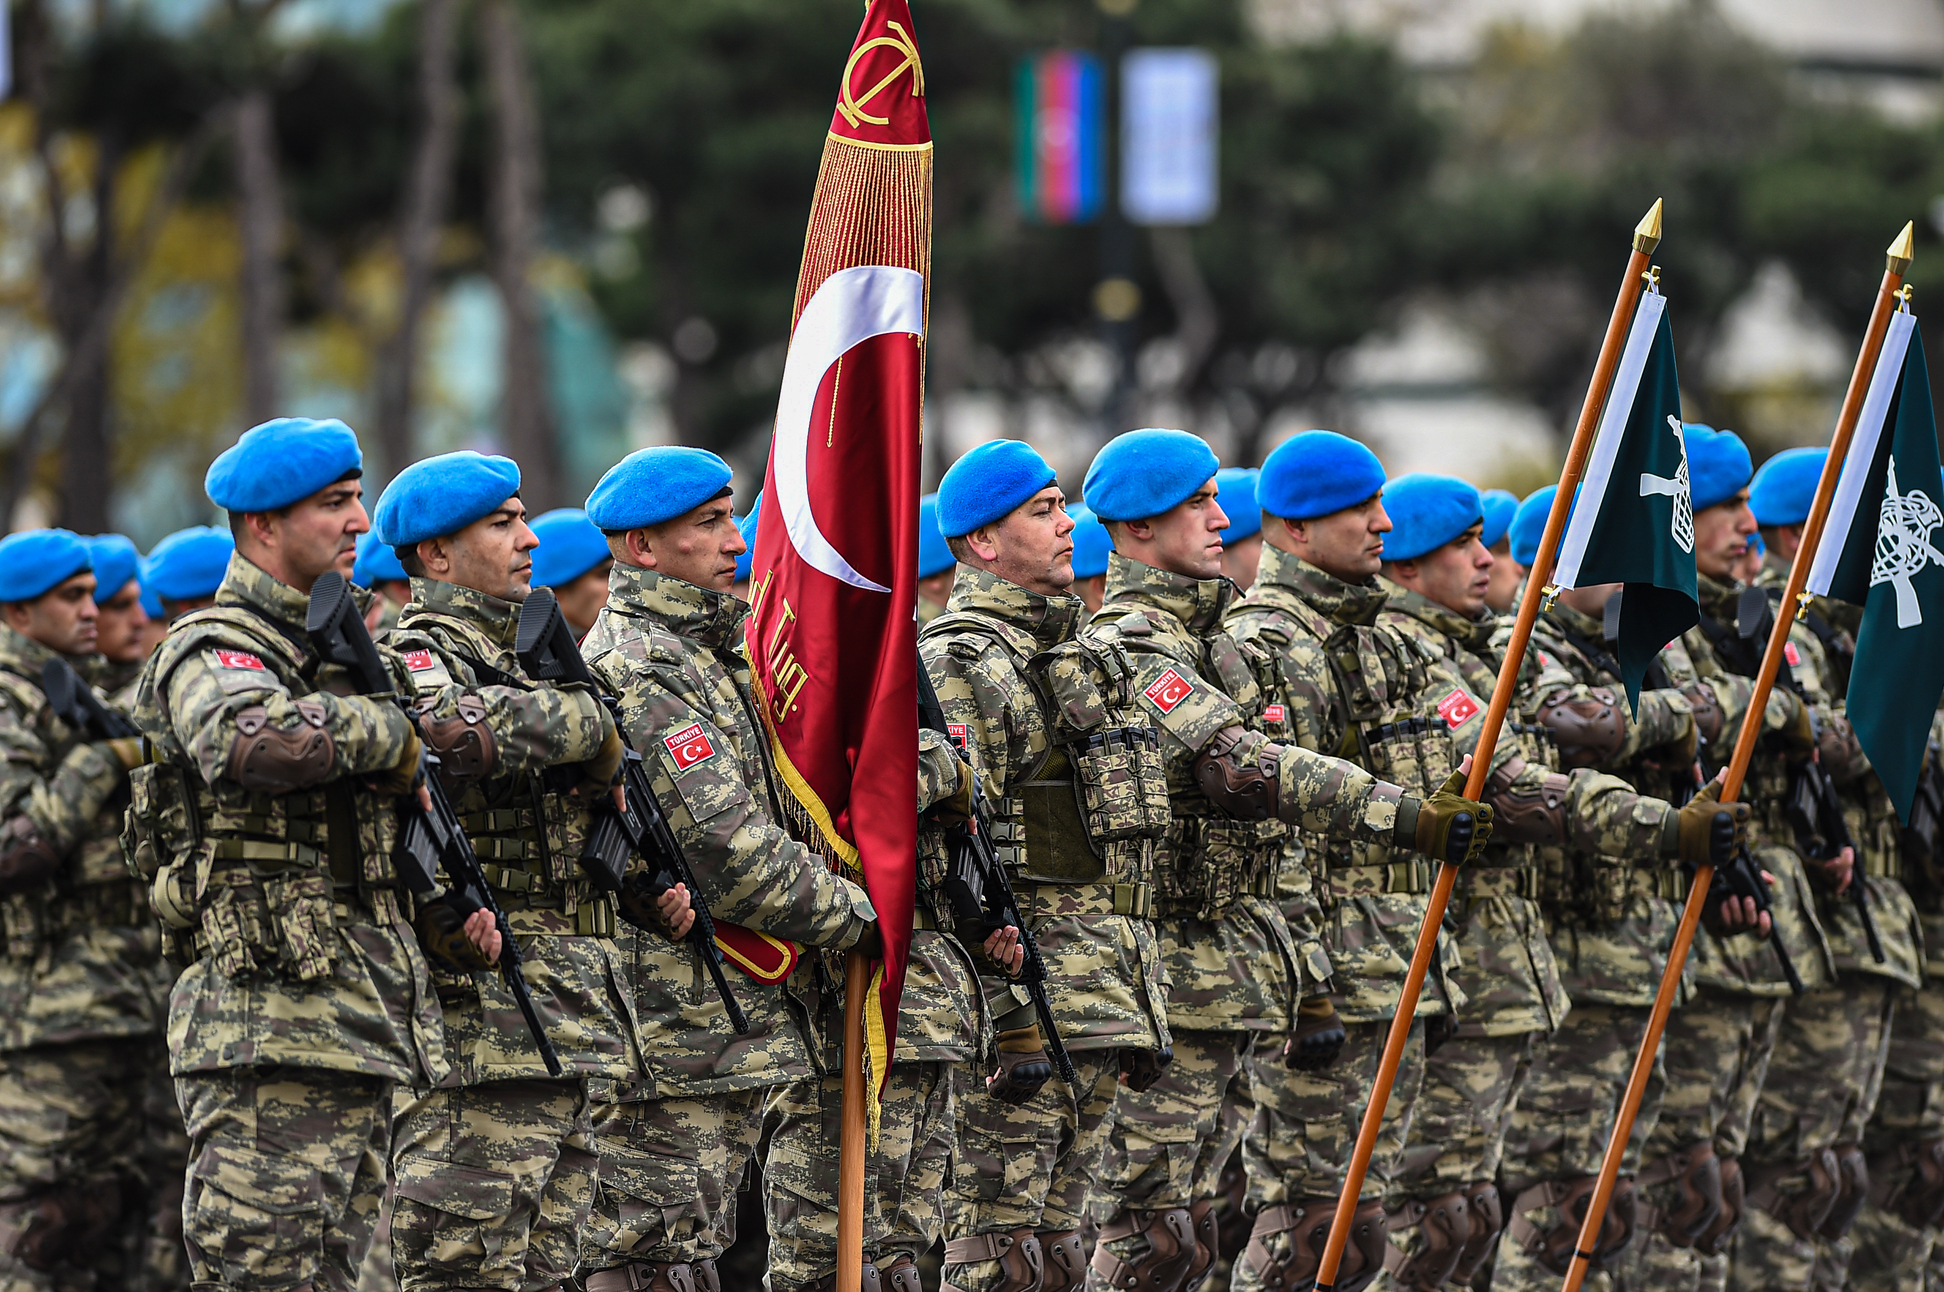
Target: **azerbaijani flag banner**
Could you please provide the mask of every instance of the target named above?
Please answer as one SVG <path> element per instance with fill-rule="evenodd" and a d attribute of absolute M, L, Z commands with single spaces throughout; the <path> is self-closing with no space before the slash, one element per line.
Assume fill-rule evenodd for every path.
<path fill-rule="evenodd" d="M 1017 174 L 1021 206 L 1028 219 L 1048 224 L 1089 223 L 1100 214 L 1104 195 L 1104 81 L 1099 60 L 1090 53 L 1053 49 L 1029 56 L 1020 63 L 1015 85 Z"/>
<path fill-rule="evenodd" d="M 811 210 L 756 537 L 745 645 L 779 774 L 789 790 L 792 833 L 866 886 L 879 917 L 886 959 L 874 974 L 865 1016 L 872 1095 L 888 1076 L 913 922 L 915 891 L 917 738 L 914 611 L 923 366 L 932 224 L 932 147 L 924 101 L 924 76 L 907 0 L 872 0 L 843 71 Z"/>
<path fill-rule="evenodd" d="M 1872 765 L 1906 823 L 1914 799 L 1933 716 L 1944 693 L 1944 556 L 1936 535 L 1944 517 L 1935 417 L 1920 336 L 1907 306 L 1892 315 L 1807 580 L 1807 590 L 1864 606 L 1848 695 L 1847 716 Z"/>
<path fill-rule="evenodd" d="M 1553 583 L 1562 588 L 1623 584 L 1615 651 L 1630 701 L 1635 710 L 1646 669 L 1661 648 L 1699 621 L 1693 511 L 1674 350 L 1663 296 L 1651 285 L 1640 298 L 1557 560 Z"/>

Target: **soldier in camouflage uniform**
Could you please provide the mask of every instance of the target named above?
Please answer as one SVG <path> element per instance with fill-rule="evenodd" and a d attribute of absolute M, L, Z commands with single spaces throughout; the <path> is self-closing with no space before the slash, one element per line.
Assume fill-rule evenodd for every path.
<path fill-rule="evenodd" d="M 120 534 L 105 534 L 86 538 L 97 581 L 95 590 L 97 643 L 96 652 L 79 664 L 89 683 L 124 707 L 133 703 L 133 684 L 148 654 L 149 620 L 142 604 L 141 587 L 138 577 L 139 557 L 132 540 Z"/>
<path fill-rule="evenodd" d="M 919 626 L 924 626 L 945 612 L 954 582 L 956 559 L 938 527 L 937 512 L 938 494 L 930 494 L 921 499 L 919 514 L 919 545 L 916 572 L 918 581 L 916 606 Z"/>
<path fill-rule="evenodd" d="M 522 951 L 522 966 L 565 1074 L 550 1076 L 535 1046 L 499 973 L 436 974 L 451 1073 L 439 1087 L 417 1091 L 394 1120 L 392 1250 L 403 1292 L 499 1288 L 511 1292 L 544 1292 L 570 1277 L 578 1252 L 578 1232 L 592 1206 L 597 1169 L 587 1079 L 628 1080 L 641 1071 L 623 965 L 615 945 L 617 901 L 594 887 L 579 865 L 595 798 L 605 799 L 622 760 L 623 745 L 605 706 L 585 690 L 529 682 L 513 649 L 537 540 L 525 523 L 518 468 L 511 460 L 465 452 L 422 460 L 394 477 L 376 508 L 376 531 L 413 575 L 412 595 L 387 643 L 406 660 L 420 691 L 434 696 L 456 685 L 469 691 L 456 718 L 425 723 L 462 825 Z M 498 705 L 518 723 L 487 724 L 487 705 Z M 630 915 L 660 927 L 660 912 L 635 910 Z"/>
<path fill-rule="evenodd" d="M 1150 920 L 1152 856 L 1168 824 L 1166 783 L 1146 716 L 1133 705 L 1125 656 L 1099 656 L 1076 638 L 1084 611 L 1070 592 L 1072 529 L 1051 469 L 1025 444 L 999 440 L 975 450 L 949 471 L 940 489 L 952 547 L 962 560 L 947 611 L 924 629 L 919 647 L 951 729 L 971 760 L 1005 839 L 1005 854 L 1048 971 L 1047 990 L 1057 1026 L 1081 1079 L 1078 1092 L 1054 1077 L 1033 1010 L 1001 975 L 988 973 L 980 984 L 997 1032 L 996 1071 L 960 1103 L 957 1169 L 948 1201 L 945 1283 L 964 1292 L 1073 1292 L 1087 1279 L 1081 1227 L 1086 1190 L 1098 1171 L 1118 1083 L 1147 1084 L 1158 1072 L 1169 1043 L 1160 961 Z M 929 831 L 920 846 L 928 888 L 939 894 L 945 858 L 943 839 Z"/>
<path fill-rule="evenodd" d="M 715 1260 L 735 1235 L 734 1196 L 758 1139 L 768 1098 L 777 1088 L 813 1074 L 811 1022 L 822 1001 L 815 956 L 798 957 L 801 946 L 841 950 L 880 943 L 866 892 L 787 835 L 783 801 L 741 646 L 747 606 L 727 593 L 743 544 L 729 502 L 729 467 L 713 454 L 682 448 L 650 448 L 632 454 L 607 473 L 588 500 L 588 516 L 608 535 L 614 555 L 609 602 L 582 645 L 588 664 L 620 703 L 622 735 L 644 756 L 649 780 L 718 923 L 719 936 L 740 936 L 768 959 L 730 976 L 751 1031 L 738 1036 L 693 949 L 625 928 L 619 934 L 641 1027 L 642 1079 L 601 1091 L 596 1116 L 601 1180 L 594 1213 L 583 1233 L 580 1273 L 588 1292 L 717 1292 Z"/>
<path fill-rule="evenodd" d="M 1179 430 L 1143 430 L 1117 437 L 1097 457 L 1087 479 L 1087 500 L 1114 536 L 1105 603 L 1082 638 L 1101 652 L 1125 653 L 1133 668 L 1130 684 L 1158 727 L 1174 815 L 1157 864 L 1157 932 L 1170 983 L 1168 1014 L 1175 1059 L 1146 1093 L 1123 1092 L 1093 1210 L 1102 1223 L 1089 1288 L 1192 1288 L 1216 1258 L 1212 1205 L 1221 1171 L 1242 1133 L 1240 1110 L 1248 1101 L 1245 1061 L 1257 1036 L 1290 1032 L 1298 999 L 1315 995 L 1315 958 L 1302 952 L 1275 897 L 1292 827 L 1357 841 L 1405 847 L 1454 863 L 1467 859 L 1490 832 L 1490 812 L 1452 792 L 1457 778 L 1423 798 L 1327 755 L 1266 740 L 1258 728 L 1266 702 L 1259 681 L 1272 663 L 1259 648 L 1241 646 L 1221 625 L 1235 588 L 1220 576 L 1220 533 L 1229 523 L 1215 499 L 1215 455 L 1197 438 Z"/>
<path fill-rule="evenodd" d="M 6 755 L 0 798 L 0 911 L 4 918 L 4 958 L 0 958 L 0 1164 L 0 1282 L 12 1289 L 42 1289 L 135 1278 L 138 1242 L 148 1219 L 140 1153 L 144 1119 L 142 1096 L 159 1021 L 156 936 L 145 917 L 142 894 L 121 865 L 117 821 L 140 742 L 77 727 L 54 711 L 43 689 L 43 668 L 87 668 L 96 640 L 96 582 L 87 545 L 69 532 L 44 530 L 11 536 L 0 543 L 0 732 Z"/>
<path fill-rule="evenodd" d="M 1797 826 L 1795 840 L 1816 883 L 1817 909 L 1837 976 L 1832 986 L 1808 993 L 1789 1005 L 1749 1136 L 1750 1191 L 1764 1210 L 1752 1213 L 1736 1245 L 1729 1285 L 1742 1288 L 1803 1287 L 1839 1292 L 1854 1248 L 1847 1234 L 1870 1189 L 1862 1135 L 1879 1097 L 1897 997 L 1922 985 L 1921 934 L 1914 905 L 1901 882 L 1897 812 L 1858 744 L 1844 711 L 1858 610 L 1813 597 L 1794 620 L 1778 686 L 1790 687 L 1815 715 L 1820 770 L 1836 785 L 1834 822 Z M 1756 584 L 1778 605 L 1825 458 L 1824 449 L 1796 449 L 1770 460 L 1751 484 L 1750 509 L 1768 536 L 1767 555 Z M 1807 1166 L 1810 1189 L 1792 1198 L 1779 1181 Z M 1845 843 L 1854 843 L 1853 860 L 1838 855 Z M 1789 773 L 1799 779 L 1816 769 L 1795 766 Z"/>
<path fill-rule="evenodd" d="M 192 1147 L 182 1214 L 193 1281 L 202 1288 L 352 1288 L 378 1214 L 390 1152 L 394 1085 L 432 1085 L 446 1074 L 443 1029 L 421 935 L 443 954 L 485 966 L 498 957 L 499 937 L 488 912 L 466 909 L 448 894 L 415 904 L 403 891 L 392 861 L 401 810 L 421 767 L 421 744 L 404 710 L 388 696 L 363 696 L 341 668 L 320 664 L 305 633 L 309 586 L 326 571 L 347 572 L 367 521 L 357 480 L 362 461 L 354 434 L 341 423 L 288 418 L 255 427 L 212 465 L 205 484 L 211 500 L 229 512 L 238 544 L 214 607 L 179 618 L 139 681 L 137 716 L 154 758 L 135 770 L 125 848 L 136 871 L 152 881 L 151 901 L 183 970 L 169 1002 L 168 1039 L 177 1097 Z M 452 720 L 464 695 L 454 686 L 423 712 L 432 721 Z M 400 657 L 380 651 L 398 694 L 412 695 L 411 673 Z M 485 720 L 497 733 L 506 717 L 495 704 Z"/>

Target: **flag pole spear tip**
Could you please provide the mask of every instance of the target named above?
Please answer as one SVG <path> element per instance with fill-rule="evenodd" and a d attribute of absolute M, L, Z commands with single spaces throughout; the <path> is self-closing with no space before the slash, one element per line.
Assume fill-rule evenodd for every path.
<path fill-rule="evenodd" d="M 1657 199 L 1653 205 L 1636 227 L 1633 242 L 1634 248 L 1644 254 L 1651 254 L 1657 247 L 1662 237 L 1662 223 L 1663 203 L 1662 199 Z"/>
<path fill-rule="evenodd" d="M 1907 221 L 1900 234 L 1887 250 L 1888 267 L 1891 272 L 1900 276 L 1907 271 L 1914 258 L 1914 221 Z"/>

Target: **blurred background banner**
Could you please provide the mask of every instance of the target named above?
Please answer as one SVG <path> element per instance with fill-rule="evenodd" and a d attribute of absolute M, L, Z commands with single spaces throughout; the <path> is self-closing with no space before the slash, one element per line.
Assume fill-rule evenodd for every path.
<path fill-rule="evenodd" d="M 1079 224 L 1093 221 L 1100 213 L 1104 188 L 1104 86 L 1099 58 L 1087 52 L 1052 50 L 1033 54 L 1019 63 L 1016 104 L 1019 201 L 1027 217 L 1046 224 Z"/>
<path fill-rule="evenodd" d="M 1197 225 L 1212 220 L 1219 204 L 1219 64 L 1206 50 L 1183 48 L 1149 48 L 1130 51 L 1121 62 L 1121 207 L 1128 221 L 1146 225 Z"/>

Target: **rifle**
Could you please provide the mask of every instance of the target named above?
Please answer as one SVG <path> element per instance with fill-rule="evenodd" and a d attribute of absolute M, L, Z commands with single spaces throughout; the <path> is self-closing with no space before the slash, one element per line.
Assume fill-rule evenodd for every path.
<path fill-rule="evenodd" d="M 645 906 L 678 883 L 686 885 L 694 921 L 686 940 L 695 946 L 737 1034 L 747 1034 L 751 1026 L 730 988 L 707 901 L 649 784 L 641 755 L 624 738 L 623 807 L 599 812 L 579 862 L 603 891 L 646 897 Z M 619 728 L 621 717 L 618 698 L 604 691 L 587 665 L 550 589 L 534 589 L 522 606 L 515 647 L 523 669 L 533 680 L 584 685 L 597 696 Z M 658 926 L 627 915 L 631 902 L 619 902 L 625 917 L 637 927 L 660 931 Z M 647 863 L 647 873 L 626 874 L 628 861 L 637 855 Z"/>
<path fill-rule="evenodd" d="M 1944 849 L 1940 849 L 1940 839 L 1944 837 L 1944 757 L 1938 741 L 1933 739 L 1928 745 L 1908 821 L 1899 834 L 1907 882 L 1925 910 L 1944 897 Z"/>
<path fill-rule="evenodd" d="M 1081 1085 L 1071 1059 L 1059 1035 L 1045 989 L 1047 975 L 1043 959 L 992 842 L 994 836 L 984 797 L 975 784 L 972 797 L 973 815 L 969 823 L 945 828 L 950 858 L 943 890 L 953 911 L 955 927 L 977 928 L 980 941 L 1009 926 L 1016 928 L 1024 958 L 1021 971 L 1011 982 L 1027 990 L 1044 1035 L 1046 1050 L 1072 1091 L 1078 1093 Z M 921 658 L 916 671 L 921 724 L 952 738 L 933 684 Z M 966 775 L 976 775 L 968 765 Z"/>
<path fill-rule="evenodd" d="M 90 688 L 82 682 L 69 664 L 61 658 L 51 658 L 42 666 L 41 687 L 54 713 L 72 726 L 96 740 L 139 738 L 142 733 L 130 720 L 103 704 Z"/>
<path fill-rule="evenodd" d="M 498 966 L 551 1076 L 562 1076 L 563 1067 L 538 1015 L 523 972 L 519 947 L 436 772 L 440 760 L 424 744 L 420 730 L 422 755 L 416 782 L 431 798 L 429 811 L 414 794 L 405 796 L 404 829 L 398 856 L 408 889 L 422 902 L 443 896 L 436 872 L 442 865 L 461 909 L 490 911 L 502 940 Z M 321 575 L 313 585 L 305 626 L 312 646 L 323 661 L 346 669 L 364 695 L 392 697 L 418 732 L 418 717 L 396 690 L 342 576 L 333 570 Z"/>
<path fill-rule="evenodd" d="M 1716 867 L 1708 901 L 1713 902 L 1728 898 L 1747 898 L 1753 900 L 1758 921 L 1761 914 L 1772 913 L 1772 901 L 1761 873 L 1744 843 L 1728 861 Z M 1780 927 L 1772 922 L 1769 940 L 1793 995 L 1801 995 L 1806 989 L 1782 940 Z M 1697 758 L 1695 766 L 1695 786 L 1686 797 L 1705 785 L 1708 780 L 1703 759 Z"/>
<path fill-rule="evenodd" d="M 1809 860 L 1824 862 L 1836 858 L 1844 848 L 1854 848 L 1834 782 L 1816 758 L 1806 759 L 1792 769 L 1790 789 L 1782 807 L 1795 835 L 1798 848 Z M 1871 911 L 1863 875 L 1859 872 L 1852 876 L 1851 889 L 1873 958 L 1883 964 L 1885 956 Z"/>

